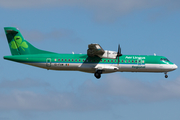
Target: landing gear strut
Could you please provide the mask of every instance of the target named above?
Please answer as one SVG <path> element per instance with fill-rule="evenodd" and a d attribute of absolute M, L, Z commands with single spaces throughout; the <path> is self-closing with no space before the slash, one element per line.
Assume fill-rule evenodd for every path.
<path fill-rule="evenodd" d="M 101 78 L 102 70 L 99 70 L 95 72 L 94 75 L 97 79 Z"/>
<path fill-rule="evenodd" d="M 166 72 L 165 74 L 165 78 L 168 78 L 168 76 Z"/>

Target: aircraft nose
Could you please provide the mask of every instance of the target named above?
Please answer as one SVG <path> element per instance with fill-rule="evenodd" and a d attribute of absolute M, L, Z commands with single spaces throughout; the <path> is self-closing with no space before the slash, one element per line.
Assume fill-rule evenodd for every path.
<path fill-rule="evenodd" d="M 173 69 L 177 69 L 178 67 L 175 63 L 173 66 Z"/>

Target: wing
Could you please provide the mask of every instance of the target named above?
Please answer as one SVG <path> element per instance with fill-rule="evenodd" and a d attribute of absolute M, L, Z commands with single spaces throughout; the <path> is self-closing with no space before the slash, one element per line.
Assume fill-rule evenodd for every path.
<path fill-rule="evenodd" d="M 102 47 L 98 44 L 89 44 L 88 46 L 87 55 L 90 57 L 98 56 L 102 56 L 105 52 Z"/>

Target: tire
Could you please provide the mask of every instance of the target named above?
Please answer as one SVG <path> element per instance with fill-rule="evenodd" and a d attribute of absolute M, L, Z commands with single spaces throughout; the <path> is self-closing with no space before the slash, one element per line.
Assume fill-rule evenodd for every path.
<path fill-rule="evenodd" d="M 168 75 L 165 75 L 165 78 L 168 78 Z"/>
<path fill-rule="evenodd" d="M 94 75 L 97 79 L 101 78 L 101 74 L 100 74 L 97 72 L 95 72 Z"/>

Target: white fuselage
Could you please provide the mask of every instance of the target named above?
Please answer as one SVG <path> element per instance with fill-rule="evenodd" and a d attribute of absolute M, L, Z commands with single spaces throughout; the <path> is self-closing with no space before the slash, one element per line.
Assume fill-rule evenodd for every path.
<path fill-rule="evenodd" d="M 84 72 L 93 73 L 98 70 L 103 70 L 103 73 L 108 73 L 120 71 L 118 72 L 167 72 L 172 71 L 178 68 L 177 67 L 174 63 L 173 65 L 169 64 L 144 64 L 140 65 L 136 64 L 103 64 L 85 63 L 61 63 L 55 62 L 57 63 L 24 63 L 34 66 L 44 68 L 50 70 L 61 70 L 76 71 L 80 71 Z"/>

